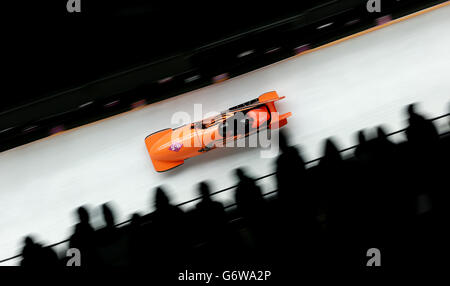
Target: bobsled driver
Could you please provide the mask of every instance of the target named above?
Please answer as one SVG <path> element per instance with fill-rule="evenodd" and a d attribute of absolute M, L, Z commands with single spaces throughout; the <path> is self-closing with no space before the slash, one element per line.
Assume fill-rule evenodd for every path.
<path fill-rule="evenodd" d="M 260 108 L 256 108 L 249 111 L 244 115 L 244 113 L 239 112 L 230 117 L 223 123 L 219 127 L 219 131 L 221 136 L 225 138 L 232 136 L 242 135 L 244 136 L 267 123 L 270 117 L 270 114 L 266 107 L 262 107 Z"/>

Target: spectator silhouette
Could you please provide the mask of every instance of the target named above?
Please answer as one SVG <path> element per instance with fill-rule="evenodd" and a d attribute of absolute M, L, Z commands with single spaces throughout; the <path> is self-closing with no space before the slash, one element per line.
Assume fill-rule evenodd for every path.
<path fill-rule="evenodd" d="M 253 217 L 259 213 L 264 205 L 264 199 L 262 195 L 261 189 L 257 186 L 254 180 L 246 174 L 243 168 L 238 168 L 235 170 L 235 174 L 239 181 L 236 190 L 235 195 L 235 199 L 238 209 L 244 217 L 248 218 Z"/>
<path fill-rule="evenodd" d="M 408 122 L 409 124 L 406 130 L 406 134 L 408 141 L 408 151 L 403 157 L 405 162 L 404 169 L 406 174 L 403 188 L 404 188 L 414 195 L 413 200 L 409 204 L 414 203 L 409 214 L 409 220 L 404 222 L 403 224 L 409 225 L 409 233 L 414 234 L 408 245 L 420 244 L 418 251 L 418 259 L 426 261 L 431 261 L 430 257 L 427 256 L 431 253 L 440 253 L 441 249 L 432 247 L 438 242 L 442 242 L 442 227 L 448 220 L 442 220 L 445 216 L 443 210 L 448 207 L 442 206 L 441 202 L 446 201 L 445 196 L 445 192 L 442 192 L 440 184 L 440 173 L 442 165 L 440 169 L 440 152 L 439 135 L 432 121 L 428 120 L 422 115 L 417 112 L 415 103 L 407 106 Z"/>
<path fill-rule="evenodd" d="M 358 142 L 358 144 L 356 148 L 354 154 L 357 159 L 363 164 L 368 164 L 373 158 L 373 141 L 368 141 L 364 132 L 364 130 L 360 130 L 357 134 Z"/>
<path fill-rule="evenodd" d="M 342 184 L 344 171 L 343 168 L 344 163 L 341 154 L 335 144 L 333 140 L 329 138 L 325 141 L 324 156 L 320 159 L 318 167 L 318 171 L 316 175 L 318 185 L 321 195 L 325 201 L 324 201 L 326 208 L 331 204 L 336 203 L 336 200 L 342 198 Z M 328 178 L 324 181 L 323 178 Z"/>
<path fill-rule="evenodd" d="M 227 217 L 222 203 L 212 200 L 210 194 L 211 194 L 209 182 L 202 182 L 197 186 L 202 199 L 196 206 L 197 235 L 199 236 L 199 246 L 199 259 L 207 260 L 212 263 L 222 262 L 225 256 L 229 254 L 228 247 L 227 245 L 230 241 L 228 237 L 227 226 Z"/>
<path fill-rule="evenodd" d="M 269 239 L 266 232 L 268 219 L 266 216 L 266 205 L 260 188 L 256 184 L 254 180 L 245 173 L 244 169 L 240 168 L 235 169 L 235 174 L 239 181 L 235 193 L 235 199 L 238 211 L 242 216 L 248 226 L 249 234 L 249 244 L 256 248 L 262 248 L 265 240 Z M 259 256 L 262 253 L 258 253 Z"/>
<path fill-rule="evenodd" d="M 409 125 L 406 130 L 406 135 L 409 143 L 413 145 L 412 147 L 417 148 L 432 148 L 436 144 L 439 139 L 439 135 L 436 128 L 432 122 L 428 120 L 422 115 L 416 112 L 416 104 L 411 104 L 407 107 L 408 121 Z"/>
<path fill-rule="evenodd" d="M 22 257 L 21 266 L 25 266 L 36 267 L 40 265 L 41 253 L 40 254 L 41 246 L 39 245 L 34 243 L 33 239 L 29 236 L 25 238 L 24 243 L 24 247 L 22 251 Z"/>
<path fill-rule="evenodd" d="M 142 216 L 138 213 L 133 213 L 130 220 L 130 230 L 132 230 L 132 231 L 140 229 L 142 226 L 143 221 Z"/>
<path fill-rule="evenodd" d="M 210 196 L 211 193 L 209 184 L 206 182 L 201 182 L 199 185 L 199 192 L 202 198 L 202 200 L 196 205 L 197 213 L 200 218 L 201 222 L 201 227 L 205 232 L 206 236 L 212 239 L 218 238 L 221 232 L 225 228 L 226 220 L 226 214 L 222 203 L 212 200 Z"/>
<path fill-rule="evenodd" d="M 409 189 L 419 195 L 427 193 L 431 190 L 435 190 L 439 187 L 437 186 L 439 169 L 438 167 L 439 157 L 439 135 L 432 121 L 427 120 L 425 117 L 417 113 L 415 108 L 415 104 L 412 104 L 407 107 L 408 119 L 409 125 L 406 130 L 406 135 L 408 140 L 409 152 L 403 157 L 407 163 L 405 170 L 406 169 L 408 173 L 406 184 Z"/>
<path fill-rule="evenodd" d="M 145 231 L 144 221 L 142 216 L 138 213 L 134 213 L 131 218 L 128 230 L 129 231 L 128 242 L 128 247 L 131 267 L 140 268 L 148 266 L 145 262 L 146 262 L 146 258 L 150 253 L 148 245 L 148 239 L 150 238 Z"/>
<path fill-rule="evenodd" d="M 358 194 L 359 198 L 353 198 L 354 200 L 358 199 L 367 203 L 372 203 L 370 197 L 373 193 L 373 184 L 366 184 L 371 181 L 371 182 L 375 181 L 376 171 L 374 168 L 373 164 L 375 156 L 374 140 L 367 140 L 366 135 L 364 130 L 360 130 L 357 134 L 358 145 L 356 147 L 354 152 L 354 156 L 357 160 L 348 165 L 351 170 L 352 179 L 351 182 L 351 187 L 350 184 L 348 189 L 353 190 L 355 194 Z M 362 208 L 360 208 L 361 214 L 371 213 Z M 364 220 L 366 218 L 359 217 L 360 220 Z"/>
<path fill-rule="evenodd" d="M 82 257 L 81 261 L 81 267 L 87 267 L 95 265 L 98 262 L 95 248 L 96 240 L 95 232 L 93 228 L 90 223 L 90 218 L 89 214 L 87 210 L 83 205 L 77 209 L 77 213 L 79 221 L 75 226 L 74 232 L 70 239 L 69 246 L 71 248 L 75 248 L 79 249 Z"/>
<path fill-rule="evenodd" d="M 102 241 L 99 243 L 105 243 L 113 240 L 116 239 L 117 232 L 118 230 L 116 227 L 115 222 L 115 218 L 112 210 L 110 206 L 106 203 L 101 206 L 103 217 L 105 224 L 105 226 L 101 229 L 97 231 L 97 236 L 99 241 Z"/>
<path fill-rule="evenodd" d="M 343 180 L 343 174 L 345 174 L 345 165 L 341 154 L 333 140 L 329 138 L 325 141 L 325 145 L 324 156 L 320 159 L 319 164 L 319 174 L 320 178 L 328 178 L 318 183 L 322 185 L 325 197 L 332 199 L 336 196 L 338 196 L 338 190 L 341 189 L 341 183 Z"/>
<path fill-rule="evenodd" d="M 115 218 L 112 210 L 110 206 L 106 203 L 102 205 L 102 210 L 104 218 L 106 225 L 107 228 L 113 229 L 116 227 L 115 224 Z"/>
<path fill-rule="evenodd" d="M 105 223 L 104 227 L 96 231 L 97 251 L 101 260 L 102 266 L 117 266 L 126 265 L 128 256 L 127 257 L 126 253 L 128 242 L 125 238 L 123 234 L 123 229 L 116 227 L 115 216 L 111 204 L 106 203 L 101 206 L 103 217 Z"/>
<path fill-rule="evenodd" d="M 163 220 L 171 220 L 180 218 L 183 214 L 183 213 L 179 207 L 175 206 L 170 203 L 170 200 L 165 191 L 162 187 L 157 187 L 156 190 L 155 201 L 155 205 L 156 209 L 154 213 L 154 220 L 160 219 Z"/>
<path fill-rule="evenodd" d="M 347 263 L 353 259 L 357 253 L 356 245 L 357 241 L 355 231 L 359 223 L 358 216 L 356 198 L 357 189 L 361 187 L 358 180 L 349 185 L 346 178 L 353 173 L 350 171 L 358 168 L 350 168 L 348 164 L 344 162 L 342 156 L 333 140 L 329 138 L 325 142 L 324 155 L 320 160 L 319 164 L 318 185 L 318 190 L 323 198 L 321 203 L 326 219 L 327 241 L 329 246 L 327 257 L 327 263 L 336 264 L 341 263 Z"/>
<path fill-rule="evenodd" d="M 438 217 L 439 216 L 443 226 L 449 221 L 450 217 L 450 211 L 448 207 L 450 203 L 450 193 L 446 188 L 438 187 L 436 191 L 432 193 L 433 207 L 436 211 Z M 440 182 L 444 181 L 448 176 L 449 165 L 450 159 L 450 135 L 440 137 L 440 152 L 439 156 L 438 165 L 439 170 L 437 175 Z M 449 119 L 448 123 L 450 128 L 450 116 L 447 116 Z M 450 114 L 450 103 L 449 106 L 448 104 Z"/>
<path fill-rule="evenodd" d="M 396 164 L 396 145 L 388 139 L 387 135 L 382 126 L 376 128 L 377 136 L 369 142 L 368 159 L 360 156 L 359 159 L 364 162 L 362 166 L 352 170 L 352 176 L 357 183 L 354 190 L 355 205 L 357 205 L 357 214 L 355 221 L 363 238 L 359 241 L 367 244 L 379 242 L 380 246 L 384 242 L 389 241 L 389 234 L 393 233 L 397 227 L 398 217 L 395 217 L 395 213 L 394 209 L 398 207 L 403 197 L 398 184 L 394 184 L 398 175 L 395 170 L 399 167 Z"/>
<path fill-rule="evenodd" d="M 342 194 L 342 186 L 343 176 L 345 173 L 344 167 L 345 165 L 342 156 L 333 140 L 330 138 L 325 141 L 324 156 L 320 159 L 319 164 L 319 168 L 318 179 L 321 181 L 318 181 L 321 189 L 322 196 L 329 202 L 339 198 Z M 328 178 L 324 181 L 323 178 Z"/>
<path fill-rule="evenodd" d="M 185 250 L 185 245 L 189 240 L 185 231 L 185 219 L 184 212 L 178 207 L 170 203 L 170 200 L 166 193 L 162 187 L 156 187 L 155 204 L 156 209 L 152 214 L 152 228 L 154 234 L 153 239 L 153 249 L 155 249 L 155 261 L 161 265 L 165 265 L 169 267 L 176 267 L 182 262 L 183 253 Z"/>
<path fill-rule="evenodd" d="M 378 126 L 377 129 L 377 136 L 375 140 L 374 141 L 374 147 L 376 155 L 376 158 L 383 160 L 387 160 L 392 159 L 396 156 L 397 148 L 396 144 L 389 139 L 384 128 L 382 126 Z"/>
<path fill-rule="evenodd" d="M 397 170 L 402 167 L 399 165 L 398 150 L 398 146 L 393 142 L 389 139 L 383 127 L 379 126 L 377 129 L 377 137 L 373 140 L 374 154 L 373 167 L 376 171 L 376 174 L 374 174 L 374 179 L 379 183 L 377 187 L 380 191 L 385 191 L 391 187 L 397 191 L 400 187 L 396 182 L 398 182 L 401 175 Z M 388 187 L 385 183 L 390 182 Z"/>
<path fill-rule="evenodd" d="M 374 244 L 376 239 L 380 245 L 386 245 L 385 252 L 401 261 L 403 254 L 401 248 L 406 245 L 405 241 L 411 241 L 411 235 L 407 232 L 410 222 L 414 219 L 415 213 L 416 196 L 414 192 L 409 189 L 405 183 L 409 176 L 404 172 L 405 166 L 401 164 L 401 156 L 402 144 L 398 145 L 390 140 L 383 126 L 377 127 L 377 137 L 374 139 L 376 160 L 373 162 L 376 173 L 373 180 L 369 181 L 375 189 L 374 192 L 377 196 L 370 202 L 372 206 L 376 206 L 376 208 L 366 210 L 372 213 L 372 220 L 374 225 L 368 225 L 371 229 L 367 230 L 371 235 L 366 237 L 372 237 Z"/>
<path fill-rule="evenodd" d="M 279 204 L 276 210 L 277 221 L 274 225 L 280 235 L 275 236 L 273 241 L 277 242 L 279 250 L 274 253 L 278 259 L 283 259 L 287 253 L 301 257 L 306 261 L 311 262 L 313 245 L 316 240 L 317 226 L 315 218 L 317 214 L 317 199 L 311 184 L 309 174 L 305 167 L 305 163 L 296 147 L 289 145 L 287 134 L 280 130 L 279 145 L 281 153 L 276 161 L 276 175 L 278 191 Z"/>
<path fill-rule="evenodd" d="M 28 236 L 24 239 L 24 247 L 22 253 L 22 257 L 21 266 L 37 268 L 51 267 L 55 267 L 59 265 L 59 261 L 57 256 L 53 249 L 49 247 L 43 247 L 40 243 L 35 243 L 32 237 Z"/>
<path fill-rule="evenodd" d="M 285 132 L 279 131 L 279 145 L 281 153 L 276 161 L 276 175 L 279 198 L 286 204 L 300 200 L 300 192 L 303 192 L 303 196 L 307 190 L 302 190 L 299 186 L 303 185 L 306 188 L 305 173 L 305 163 L 298 151 L 294 146 L 289 146 L 288 142 L 288 138 Z"/>
<path fill-rule="evenodd" d="M 335 144 L 333 140 L 329 138 L 325 142 L 325 148 L 324 155 L 320 160 L 319 165 L 326 170 L 331 170 L 342 165 L 343 161 L 341 154 Z"/>

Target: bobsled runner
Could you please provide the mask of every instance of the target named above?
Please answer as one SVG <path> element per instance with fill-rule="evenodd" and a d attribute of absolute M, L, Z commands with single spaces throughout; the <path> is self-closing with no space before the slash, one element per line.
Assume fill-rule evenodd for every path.
<path fill-rule="evenodd" d="M 145 143 L 152 162 L 156 171 L 160 172 L 169 170 L 183 164 L 186 159 L 197 156 L 203 153 L 217 148 L 226 146 L 228 142 L 238 140 L 265 129 L 277 129 L 287 124 L 287 118 L 291 116 L 291 112 L 280 115 L 276 109 L 275 102 L 284 98 L 279 96 L 274 90 L 263 94 L 255 99 L 231 108 L 223 112 L 216 116 L 210 117 L 194 123 L 184 125 L 174 129 L 169 128 L 153 133 L 145 138 Z"/>

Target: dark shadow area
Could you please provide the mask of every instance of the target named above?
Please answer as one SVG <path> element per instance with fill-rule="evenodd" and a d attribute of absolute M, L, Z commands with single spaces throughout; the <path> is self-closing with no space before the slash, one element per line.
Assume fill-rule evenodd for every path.
<path fill-rule="evenodd" d="M 438 134 L 435 124 L 417 111 L 414 104 L 406 108 L 408 126 L 405 130 L 406 140 L 399 143 L 392 142 L 384 125 L 376 127 L 372 136 L 366 136 L 370 130 L 362 130 L 357 133 L 358 144 L 354 150 L 354 156 L 344 159 L 334 138 L 325 139 L 322 156 L 317 165 L 307 168 L 299 148 L 290 145 L 288 135 L 282 131 L 279 138 L 280 153 L 274 163 L 278 194 L 269 198 L 263 195 L 257 179 L 250 177 L 245 169 L 239 168 L 233 171 L 239 184 L 233 189 L 236 207 L 228 208 L 211 196 L 215 191 L 211 182 L 201 182 L 198 186 L 199 201 L 193 209 L 184 211 L 172 203 L 164 187 L 160 186 L 151 192 L 154 211 L 147 214 L 133 214 L 129 223 L 117 227 L 112 203 L 103 204 L 101 208 L 105 226 L 96 230 L 91 226 L 89 212 L 85 206 L 76 210 L 77 221 L 68 247 L 80 249 L 81 255 L 81 267 L 90 268 L 109 266 L 125 266 L 145 270 L 149 278 L 182 272 L 187 269 L 201 271 L 260 266 L 286 276 L 298 275 L 298 271 L 348 269 L 366 271 L 367 251 L 372 248 L 378 248 L 382 255 L 382 264 L 385 270 L 422 268 L 426 269 L 445 264 L 449 238 L 448 232 L 449 206 L 448 183 L 450 134 Z M 22 266 L 49 267 L 65 264 L 66 259 L 58 260 L 54 251 L 35 242 L 30 236 L 24 240 Z"/>

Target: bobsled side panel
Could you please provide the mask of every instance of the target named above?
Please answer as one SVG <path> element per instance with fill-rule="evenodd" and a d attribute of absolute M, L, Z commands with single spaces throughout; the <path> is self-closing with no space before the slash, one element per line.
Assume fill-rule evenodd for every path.
<path fill-rule="evenodd" d="M 160 172 L 167 171 L 183 164 L 184 162 L 184 160 L 180 161 L 164 161 L 156 160 L 152 159 L 152 162 L 156 171 Z"/>

